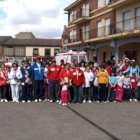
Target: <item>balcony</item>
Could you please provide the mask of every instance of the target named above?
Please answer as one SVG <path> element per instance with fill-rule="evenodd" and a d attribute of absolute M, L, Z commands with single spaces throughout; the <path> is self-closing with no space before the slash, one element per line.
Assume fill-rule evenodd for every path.
<path fill-rule="evenodd" d="M 139 35 L 140 35 L 140 16 L 136 16 L 138 17 L 133 18 L 118 22 L 114 24 L 107 26 L 102 26 L 104 27 L 94 29 L 87 32 L 80 32 L 82 33 L 69 37 L 72 39 L 69 39 L 68 44 L 70 43 L 73 44 L 78 43 L 82 43 L 98 41 L 100 40 L 100 41 L 112 39 L 132 36 Z"/>
<path fill-rule="evenodd" d="M 88 9 L 80 9 L 80 10 L 76 12 L 76 19 L 72 22 L 75 24 L 80 24 L 89 20 L 90 18 L 89 19 L 90 14 L 90 10 Z"/>
<path fill-rule="evenodd" d="M 120 7 L 122 7 L 131 3 L 133 3 L 139 0 L 113 0 L 109 3 L 111 4 L 107 7 L 111 8 L 116 9 Z"/>

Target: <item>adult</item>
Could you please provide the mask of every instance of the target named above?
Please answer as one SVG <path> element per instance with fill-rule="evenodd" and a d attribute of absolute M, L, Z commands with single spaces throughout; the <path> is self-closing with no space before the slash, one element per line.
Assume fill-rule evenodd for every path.
<path fill-rule="evenodd" d="M 21 66 L 21 71 L 23 76 L 22 81 L 22 101 L 23 103 L 27 102 L 31 102 L 31 83 L 32 85 L 31 76 L 31 67 L 29 66 L 29 62 L 26 60 L 24 60 L 24 63 L 22 67 Z"/>
<path fill-rule="evenodd" d="M 7 92 L 8 86 L 7 80 L 8 82 L 8 72 L 6 68 L 4 63 L 2 63 L 0 69 L 0 92 L 1 102 L 8 102 L 8 100 L 6 98 L 7 94 L 6 96 Z"/>
<path fill-rule="evenodd" d="M 44 77 L 44 66 L 41 62 L 41 56 L 37 55 L 35 59 L 36 59 L 36 62 L 33 63 L 31 67 L 31 76 L 32 74 L 31 79 L 33 80 L 34 86 L 34 96 L 35 102 L 41 102 L 42 100 L 43 89 Z"/>
<path fill-rule="evenodd" d="M 22 78 L 23 77 L 21 71 L 18 67 L 18 64 L 17 63 L 13 63 L 12 66 L 12 68 L 8 76 L 9 80 L 10 80 L 10 84 L 12 93 L 12 102 L 16 102 L 19 103 L 19 91 L 20 81 Z"/>
<path fill-rule="evenodd" d="M 81 69 L 80 71 L 80 66 L 81 65 L 77 64 L 75 69 L 72 73 L 71 77 L 72 79 L 72 83 L 74 90 L 74 98 L 73 102 L 76 103 L 77 102 L 82 103 L 82 89 L 85 83 L 85 80 L 84 73 Z"/>
<path fill-rule="evenodd" d="M 53 59 L 51 64 L 49 68 L 48 69 L 48 76 L 47 74 L 48 78 L 49 86 L 48 85 L 50 97 L 50 102 L 55 102 L 53 101 L 59 102 L 60 100 L 60 89 L 59 80 L 60 80 L 59 76 L 61 71 L 61 67 L 57 65 L 56 64 L 56 60 Z"/>

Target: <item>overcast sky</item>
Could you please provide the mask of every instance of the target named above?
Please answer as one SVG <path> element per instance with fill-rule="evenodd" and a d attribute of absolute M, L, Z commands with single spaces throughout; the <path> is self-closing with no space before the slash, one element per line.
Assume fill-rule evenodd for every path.
<path fill-rule="evenodd" d="M 36 37 L 45 38 L 60 38 L 63 30 L 64 25 L 67 24 L 67 14 L 64 14 L 64 8 L 68 6 L 70 4 L 76 0 L 0 0 L 0 35 L 9 35 L 13 36 L 19 32 L 32 32 L 34 33 Z"/>

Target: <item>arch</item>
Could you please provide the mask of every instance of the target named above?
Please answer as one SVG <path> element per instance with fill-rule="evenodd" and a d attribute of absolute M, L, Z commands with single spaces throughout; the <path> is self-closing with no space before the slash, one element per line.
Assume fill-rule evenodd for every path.
<path fill-rule="evenodd" d="M 119 46 L 120 58 L 122 59 L 124 54 L 126 54 L 129 59 L 135 59 L 140 65 L 139 59 L 140 61 L 140 42 L 129 42 L 131 43 L 121 44 L 123 45 Z"/>
<path fill-rule="evenodd" d="M 98 49 L 98 62 L 99 64 L 103 62 L 105 62 L 112 59 L 113 56 L 115 56 L 115 48 L 111 46 L 103 46 L 99 48 Z"/>

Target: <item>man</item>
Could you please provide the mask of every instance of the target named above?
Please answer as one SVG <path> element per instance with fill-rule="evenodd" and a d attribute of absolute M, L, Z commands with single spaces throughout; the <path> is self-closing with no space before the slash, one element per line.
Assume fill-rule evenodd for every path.
<path fill-rule="evenodd" d="M 31 76 L 34 83 L 34 94 L 35 102 L 42 101 L 43 86 L 44 80 L 44 69 L 45 69 L 43 64 L 41 62 L 41 57 L 39 55 L 35 58 L 36 60 L 36 62 L 32 64 L 31 69 Z"/>
<path fill-rule="evenodd" d="M 50 102 L 55 102 L 53 101 L 59 102 L 60 98 L 60 87 L 59 83 L 60 79 L 59 76 L 61 71 L 61 67 L 56 65 L 56 60 L 53 59 L 52 62 L 51 66 L 48 68 L 48 77 L 49 87 L 48 85 L 50 97 Z"/>

